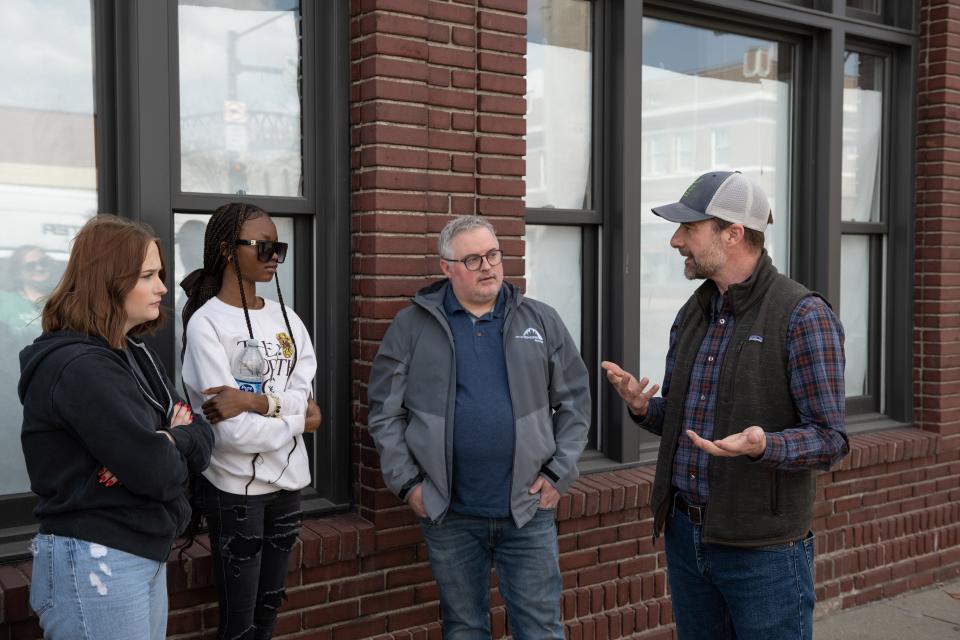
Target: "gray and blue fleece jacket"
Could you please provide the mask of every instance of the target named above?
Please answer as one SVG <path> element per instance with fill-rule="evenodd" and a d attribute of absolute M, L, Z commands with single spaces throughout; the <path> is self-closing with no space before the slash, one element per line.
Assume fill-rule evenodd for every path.
<path fill-rule="evenodd" d="M 369 410 L 368 427 L 380 456 L 381 468 L 386 485 L 398 495 L 414 481 L 421 478 L 424 506 L 431 521 L 442 520 L 450 504 L 453 478 L 452 456 L 456 384 L 455 345 L 442 304 L 449 282 L 444 279 L 419 290 L 411 305 L 398 313 L 385 335 L 374 361 L 368 387 Z M 577 461 L 586 444 L 591 415 L 591 403 L 588 373 L 572 338 L 554 308 L 523 296 L 513 285 L 503 283 L 507 299 L 503 335 L 508 380 L 513 407 L 515 440 L 510 501 L 513 520 L 519 528 L 535 515 L 539 498 L 527 491 L 541 473 L 562 493 L 578 478 Z"/>

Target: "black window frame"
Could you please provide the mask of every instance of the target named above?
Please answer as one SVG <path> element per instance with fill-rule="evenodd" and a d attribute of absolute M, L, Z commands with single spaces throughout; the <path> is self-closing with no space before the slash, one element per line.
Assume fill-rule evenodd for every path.
<path fill-rule="evenodd" d="M 208 213 L 230 199 L 253 203 L 278 216 L 292 216 L 298 245 L 294 265 L 295 308 L 313 337 L 318 363 L 315 394 L 325 417 L 320 430 L 308 438 L 313 483 L 303 493 L 303 511 L 310 516 L 348 509 L 351 503 L 352 378 L 350 352 L 350 190 L 349 121 L 350 7 L 346 3 L 301 1 L 303 196 L 290 198 L 180 193 L 177 51 L 177 0 L 92 0 L 93 20 L 98 211 L 133 217 L 153 226 L 169 263 L 174 253 L 174 213 Z M 37 501 L 31 493 L 0 496 L 0 562 L 19 560 L 29 556 L 27 541 L 38 529 L 32 511 Z M 175 370 L 174 323 L 180 321 L 172 316 L 162 330 L 146 340 L 157 350 L 168 373 Z M 172 310 L 175 282 L 170 268 L 164 305 Z"/>
<path fill-rule="evenodd" d="M 600 341 L 599 300 L 600 262 L 599 258 L 600 230 L 603 218 L 604 202 L 602 183 L 604 157 L 598 140 L 602 127 L 602 114 L 604 94 L 602 89 L 603 51 L 602 43 L 603 25 L 603 3 L 596 0 L 581 0 L 591 6 L 591 63 L 592 85 L 591 106 L 590 169 L 588 177 L 590 200 L 590 206 L 582 209 L 570 209 L 526 207 L 524 219 L 524 224 L 574 228 L 580 228 L 581 250 L 581 320 L 580 353 L 587 367 L 590 380 L 591 397 L 596 399 L 599 379 L 599 345 Z M 597 457 L 593 452 L 598 450 L 598 439 L 603 435 L 593 426 L 588 435 L 586 459 Z M 598 405 L 595 399 L 592 411 L 592 425 L 597 424 Z"/>
<path fill-rule="evenodd" d="M 915 182 L 913 94 L 916 85 L 917 23 L 920 8 L 916 0 L 885 14 L 891 24 L 877 24 L 846 15 L 845 1 L 817 2 L 815 7 L 792 6 L 772 0 L 610 0 L 604 4 L 603 55 L 604 114 L 602 135 L 596 138 L 605 158 L 601 192 L 605 195 L 601 250 L 601 358 L 617 361 L 636 373 L 639 355 L 639 280 L 640 185 L 634 177 L 641 164 L 641 106 L 642 22 L 646 15 L 749 34 L 762 24 L 762 38 L 795 39 L 792 134 L 790 263 L 792 278 L 838 302 L 840 285 L 839 265 L 841 232 L 851 228 L 840 220 L 841 188 L 843 53 L 850 41 L 885 52 L 889 60 L 885 175 L 897 180 L 885 180 L 886 237 L 897 239 L 887 243 L 887 281 L 880 313 L 871 314 L 877 324 L 883 316 L 885 342 L 872 347 L 883 353 L 884 373 L 874 380 L 884 399 L 872 398 L 870 406 L 848 401 L 847 432 L 854 433 L 908 425 L 912 420 L 912 332 L 914 231 L 913 193 Z M 637 428 L 616 393 L 605 382 L 598 390 L 602 461 L 591 461 L 589 470 L 648 463 L 654 461 L 660 440 Z M 665 341 L 669 327 L 662 328 Z"/>

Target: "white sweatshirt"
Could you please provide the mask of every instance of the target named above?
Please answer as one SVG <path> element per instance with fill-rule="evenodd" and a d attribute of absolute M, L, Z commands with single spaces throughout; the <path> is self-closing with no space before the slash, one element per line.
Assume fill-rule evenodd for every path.
<path fill-rule="evenodd" d="M 316 371 L 316 356 L 306 328 L 293 310 L 287 307 L 287 313 L 297 348 L 298 357 L 292 377 L 289 370 L 293 362 L 293 344 L 289 339 L 279 303 L 265 298 L 263 309 L 249 311 L 253 334 L 269 367 L 263 390 L 280 398 L 281 407 L 280 418 L 269 418 L 249 411 L 214 424 L 215 444 L 209 467 L 203 474 L 216 488 L 229 493 L 242 495 L 255 470 L 255 476 L 247 491 L 248 495 L 261 495 L 282 489 L 299 490 L 310 483 L 309 461 L 302 436 L 307 403 Z M 210 397 L 200 394 L 201 390 L 219 386 L 239 387 L 230 370 L 231 357 L 249 336 L 242 308 L 233 307 L 214 297 L 197 310 L 189 320 L 186 333 L 187 340 L 182 369 L 182 375 L 193 411 L 202 416 L 201 404 Z M 258 453 L 257 463 L 251 466 Z"/>

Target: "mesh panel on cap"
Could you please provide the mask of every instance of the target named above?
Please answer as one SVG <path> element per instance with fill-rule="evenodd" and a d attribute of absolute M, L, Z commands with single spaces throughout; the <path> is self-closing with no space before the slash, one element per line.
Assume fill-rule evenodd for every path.
<path fill-rule="evenodd" d="M 730 222 L 739 223 L 749 228 L 761 231 L 765 229 L 769 213 L 769 205 L 764 193 L 742 174 L 734 173 L 719 186 L 705 212 L 711 215 Z"/>

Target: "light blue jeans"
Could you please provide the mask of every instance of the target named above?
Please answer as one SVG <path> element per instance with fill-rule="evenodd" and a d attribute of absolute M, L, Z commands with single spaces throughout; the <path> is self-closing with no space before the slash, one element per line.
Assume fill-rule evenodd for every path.
<path fill-rule="evenodd" d="M 46 640 L 102 640 L 161 640 L 165 637 L 168 607 L 165 563 L 150 560 L 98 544 L 68 537 L 38 534 L 32 542 L 33 564 L 29 604 L 38 616 Z"/>
<path fill-rule="evenodd" d="M 496 567 L 500 592 L 506 604 L 508 621 L 514 640 L 563 640 L 564 636 L 560 616 L 561 577 L 559 568 L 557 536 L 553 510 L 539 509 L 533 519 L 518 529 L 511 518 L 480 518 L 449 512 L 440 523 L 421 522 L 432 571 L 438 585 L 444 640 L 487 640 L 491 638 L 489 607 L 490 576 L 491 564 Z"/>
<path fill-rule="evenodd" d="M 768 547 L 745 548 L 702 543 L 702 527 L 691 522 L 685 513 L 673 507 L 666 526 L 665 539 L 668 578 L 678 638 L 682 640 L 810 640 L 812 636 L 812 616 L 815 602 L 813 572 L 814 537 L 811 532 L 803 539 Z"/>

